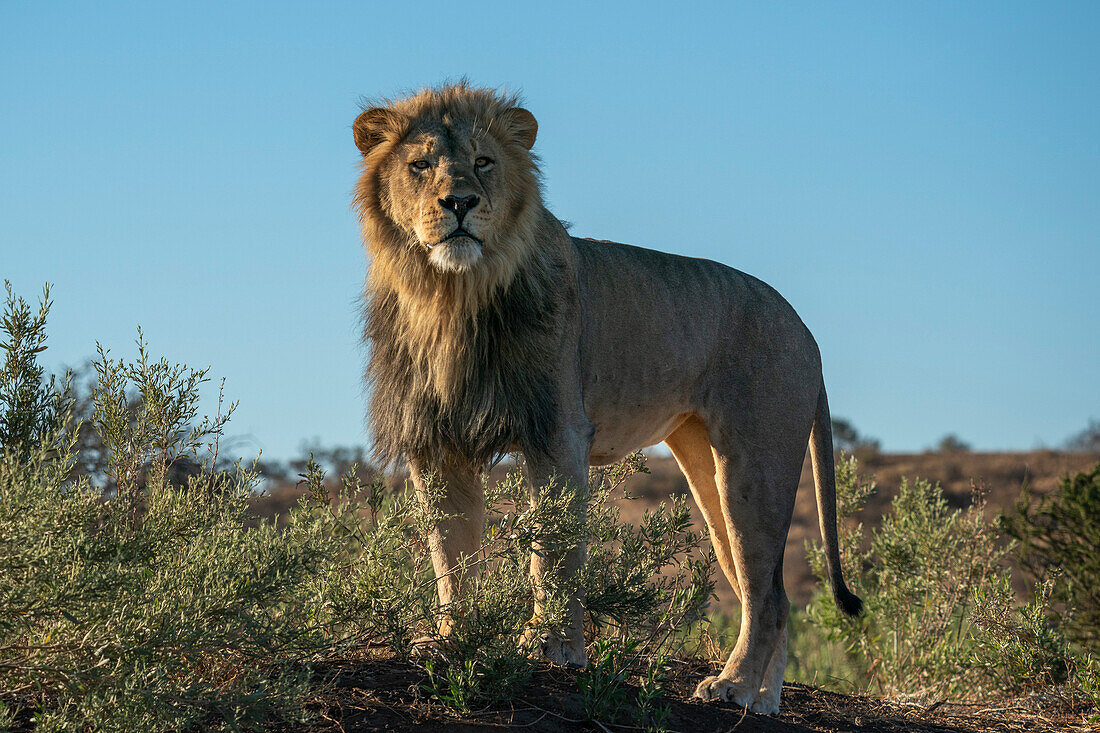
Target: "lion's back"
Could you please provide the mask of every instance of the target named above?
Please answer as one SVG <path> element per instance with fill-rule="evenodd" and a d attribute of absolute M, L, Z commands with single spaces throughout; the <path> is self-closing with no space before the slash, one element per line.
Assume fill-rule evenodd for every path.
<path fill-rule="evenodd" d="M 582 353 L 586 373 L 606 372 L 612 368 L 630 383 L 651 383 L 659 391 L 683 392 L 707 373 L 727 371 L 738 373 L 792 372 L 783 366 L 791 359 L 801 368 L 820 369 L 816 343 L 796 312 L 775 289 L 753 276 L 714 261 L 688 257 L 612 242 L 573 238 L 583 322 Z M 665 379 L 676 379 L 680 384 L 664 384 Z M 749 358 L 762 363 L 744 363 Z"/>
<path fill-rule="evenodd" d="M 715 261 L 684 256 L 616 242 L 573 238 L 577 258 L 580 287 L 588 302 L 586 306 L 593 315 L 627 326 L 650 330 L 640 322 L 663 316 L 670 320 L 652 326 L 663 332 L 680 328 L 719 333 L 738 327 L 758 327 L 766 323 L 773 329 L 798 331 L 806 329 L 792 307 L 774 288 L 749 274 Z"/>

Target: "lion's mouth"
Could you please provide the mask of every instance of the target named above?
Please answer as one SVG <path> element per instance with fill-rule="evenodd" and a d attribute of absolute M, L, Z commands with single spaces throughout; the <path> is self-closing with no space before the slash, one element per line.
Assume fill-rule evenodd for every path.
<path fill-rule="evenodd" d="M 435 244 L 428 244 L 427 247 L 430 250 L 436 246 L 462 238 L 467 238 L 481 246 L 483 244 L 481 240 L 464 229 L 459 227 L 441 240 Z"/>

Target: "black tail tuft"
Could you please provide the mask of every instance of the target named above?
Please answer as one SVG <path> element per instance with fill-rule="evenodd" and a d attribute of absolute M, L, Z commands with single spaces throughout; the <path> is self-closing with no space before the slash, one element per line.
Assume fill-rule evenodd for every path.
<path fill-rule="evenodd" d="M 859 616 L 863 611 L 863 603 L 861 599 L 849 591 L 843 581 L 838 578 L 834 585 L 834 599 L 838 607 L 847 615 L 851 617 Z"/>

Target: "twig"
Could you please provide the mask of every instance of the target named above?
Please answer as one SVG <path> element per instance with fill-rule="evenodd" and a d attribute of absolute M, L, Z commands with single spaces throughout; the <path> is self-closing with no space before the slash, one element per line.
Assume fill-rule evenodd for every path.
<path fill-rule="evenodd" d="M 322 717 L 332 722 L 342 733 L 346 733 L 345 729 L 339 721 L 331 717 L 325 713 L 321 713 Z"/>
<path fill-rule="evenodd" d="M 214 433 L 214 441 L 212 447 L 210 474 L 209 478 L 212 481 L 214 477 L 216 464 L 218 459 L 221 430 L 217 428 Z M 222 408 L 224 396 L 224 392 L 225 378 L 223 377 L 219 388 L 217 410 L 215 421 L 215 427 L 221 419 Z"/>

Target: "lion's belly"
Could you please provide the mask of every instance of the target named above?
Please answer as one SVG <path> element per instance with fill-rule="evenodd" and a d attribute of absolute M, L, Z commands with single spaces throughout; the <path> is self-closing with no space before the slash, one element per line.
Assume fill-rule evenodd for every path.
<path fill-rule="evenodd" d="M 597 414 L 590 416 L 595 428 L 592 445 L 589 456 L 590 465 L 606 465 L 620 460 L 632 452 L 661 442 L 682 423 L 691 413 L 675 411 L 671 414 L 666 409 L 658 411 L 640 411 L 634 414 L 619 415 L 614 418 Z"/>

